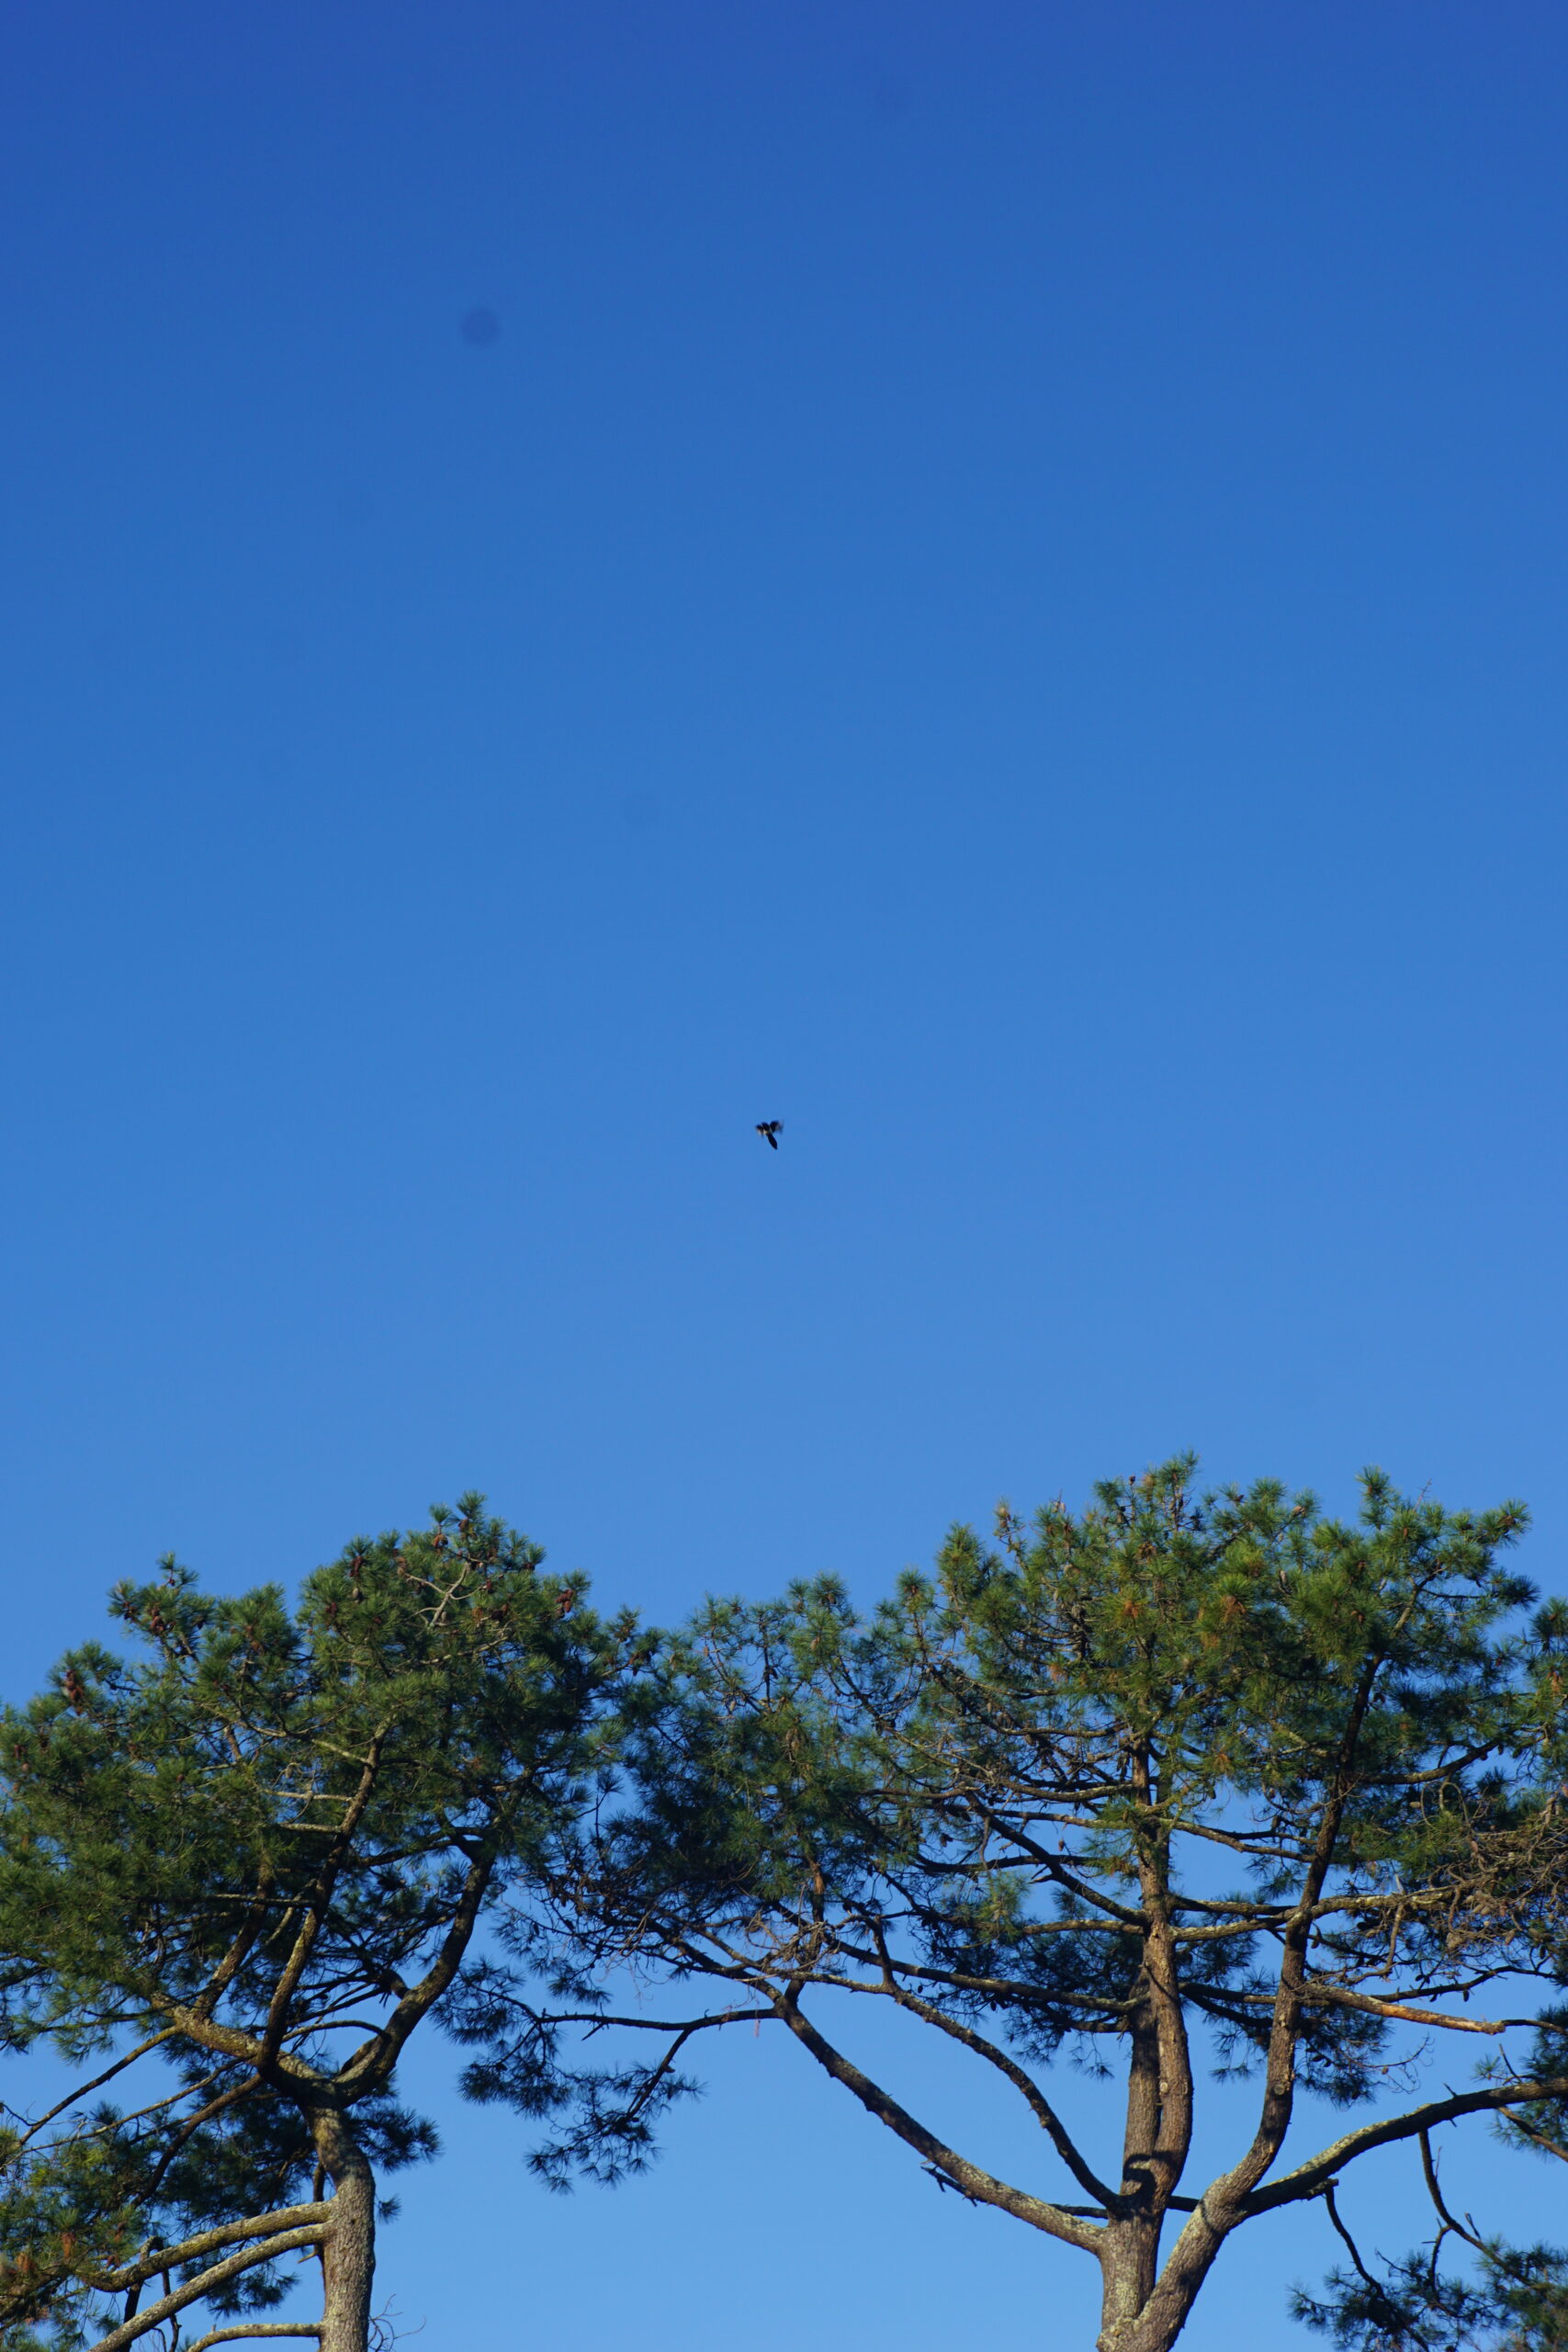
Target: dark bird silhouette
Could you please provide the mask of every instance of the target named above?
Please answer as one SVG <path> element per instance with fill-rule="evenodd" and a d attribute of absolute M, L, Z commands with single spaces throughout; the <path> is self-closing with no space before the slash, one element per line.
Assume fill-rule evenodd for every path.
<path fill-rule="evenodd" d="M 776 1151 L 779 1148 L 777 1139 L 783 1125 L 782 1120 L 768 1120 L 756 1124 L 756 1131 L 761 1136 L 771 1148 Z"/>

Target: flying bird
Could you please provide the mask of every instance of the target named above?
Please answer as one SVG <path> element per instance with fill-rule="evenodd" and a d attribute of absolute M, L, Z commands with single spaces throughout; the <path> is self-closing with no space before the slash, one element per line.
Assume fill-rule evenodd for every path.
<path fill-rule="evenodd" d="M 771 1148 L 776 1151 L 779 1148 L 777 1139 L 783 1125 L 782 1120 L 766 1120 L 756 1124 L 756 1131 L 761 1136 Z"/>

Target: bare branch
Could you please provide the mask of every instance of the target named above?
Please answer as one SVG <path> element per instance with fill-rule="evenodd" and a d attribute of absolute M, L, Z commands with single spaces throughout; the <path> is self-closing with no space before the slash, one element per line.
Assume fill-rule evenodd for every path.
<path fill-rule="evenodd" d="M 323 2225 L 289 2231 L 238 2252 L 168 2294 L 102 2338 L 92 2348 L 92 2352 L 118 2352 L 194 2301 L 198 2301 L 245 2270 L 265 2263 L 298 2247 L 315 2245 L 326 2233 Z M 161 2254 L 155 2260 L 160 2263 L 168 2258 Z"/>
<path fill-rule="evenodd" d="M 266 2337 L 320 2338 L 324 2331 L 319 2323 L 242 2324 L 212 2330 L 186 2347 L 185 2352 L 206 2352 L 206 2348 L 222 2342 Z"/>
<path fill-rule="evenodd" d="M 1531 2018 L 1512 2017 L 1495 2020 L 1464 2018 L 1393 1998 L 1382 1998 L 1315 1981 L 1303 1989 L 1301 1999 L 1303 2007 L 1340 2007 L 1391 2019 L 1495 2037 L 1511 2029 L 1532 2028 L 1538 2021 Z M 1274 2006 L 1274 1996 L 1237 1990 L 1226 1992 L 1225 1999 L 1258 2007 Z"/>
<path fill-rule="evenodd" d="M 1568 2077 L 1549 2077 L 1491 2086 L 1434 2101 L 1402 2116 L 1366 2125 L 1342 2138 L 1270 2186 L 1252 2190 L 1242 2210 L 1246 2218 L 1321 2193 L 1328 2179 L 1350 2162 L 1371 2150 L 1417 2136 L 1422 2132 L 1466 2114 L 1506 2111 L 1511 2106 L 1568 2097 Z"/>
<path fill-rule="evenodd" d="M 609 2014 L 598 2011 L 550 2012 L 551 2024 L 582 2024 L 592 2029 L 625 2028 L 681 2034 L 683 2038 L 702 2029 L 720 2027 L 731 2022 L 778 2022 L 776 2008 L 731 2009 L 689 2019 L 675 2020 Z"/>
<path fill-rule="evenodd" d="M 1418 2134 L 1425 2180 L 1433 2206 L 1445 2228 L 1484 2256 L 1487 2250 L 1483 2241 L 1472 2231 L 1461 2224 L 1449 2211 L 1440 2193 L 1436 2163 L 1431 2146 L 1429 2131 L 1424 2127 Z"/>
<path fill-rule="evenodd" d="M 777 2007 L 785 2023 L 829 2075 L 852 2093 L 870 2112 L 919 2154 L 930 2166 L 975 2201 L 996 2207 L 1063 2241 L 1098 2255 L 1105 2231 L 1006 2183 L 952 2150 L 838 2051 L 807 2019 L 797 2005 L 802 1981 L 795 1980 L 778 1999 Z"/>
<path fill-rule="evenodd" d="M 1381 2303 L 1385 2299 L 1385 2291 L 1365 2265 L 1353 2236 L 1340 2216 L 1335 2198 L 1334 2187 L 1331 2182 L 1324 2188 L 1324 2200 L 1331 2223 L 1348 2249 L 1354 2267 L 1376 2301 Z"/>
<path fill-rule="evenodd" d="M 130 2263 L 101 2274 L 83 2274 L 86 2283 L 98 2291 L 118 2294 L 160 2271 L 177 2267 L 236 2242 L 310 2227 L 321 2228 L 332 2221 L 332 2200 L 282 2208 L 271 2213 L 219 2226 L 195 2235 L 178 2245 L 152 2249 Z"/>
<path fill-rule="evenodd" d="M 141 2042 L 92 2080 L 76 2087 L 32 2124 L 17 2143 L 17 2153 L 28 2145 L 44 2127 L 71 2107 L 108 2082 L 150 2051 L 170 2038 L 177 2029 L 169 2026 Z"/>
<path fill-rule="evenodd" d="M 839 1979 L 841 1989 L 887 1997 L 991 2064 L 1020 2092 L 1073 2177 L 1099 2208 L 1113 2214 L 1125 2211 L 1125 2199 L 1101 2181 L 1081 2154 L 1058 2116 L 1026 2070 L 984 2036 L 891 1980 L 881 1987 Z"/>

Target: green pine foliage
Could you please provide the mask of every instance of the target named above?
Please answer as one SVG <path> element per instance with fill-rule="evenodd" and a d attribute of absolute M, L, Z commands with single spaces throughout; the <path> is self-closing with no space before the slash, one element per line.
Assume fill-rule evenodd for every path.
<path fill-rule="evenodd" d="M 1330 2339 L 1339 2352 L 1568 2352 L 1568 2257 L 1551 2246 L 1514 2247 L 1495 2237 L 1472 2239 L 1478 2258 L 1463 2272 L 1444 2261 L 1441 2235 L 1427 2246 L 1371 2269 L 1358 2252 L 1350 2267 L 1334 2269 L 1321 2296 L 1296 2290 L 1292 2302 L 1297 2318 Z"/>
<path fill-rule="evenodd" d="M 989 1543 L 964 1528 L 867 1615 L 829 1578 L 762 1604 L 715 1600 L 672 1639 L 599 1618 L 474 1496 L 417 1533 L 355 1543 L 288 1606 L 276 1588 L 214 1600 L 175 1565 L 113 1599 L 136 1651 L 73 1650 L 33 1704 L 0 1721 L 0 2047 L 75 2068 L 76 2087 L 0 2133 L 0 2352 L 121 2352 L 145 2335 L 194 2352 L 239 2331 L 307 2327 L 329 2352 L 367 2352 L 385 2181 L 435 2152 L 434 2132 L 398 2097 L 399 2055 L 428 2018 L 467 2047 L 465 2089 L 547 2123 L 534 2163 L 545 2180 L 614 2179 L 646 2162 L 695 2036 L 739 2018 L 782 2032 L 908 2150 L 933 2181 L 1096 2260 L 1102 2280 L 1101 2352 L 1169 2352 L 1228 2238 L 1264 2212 L 1320 2204 L 1348 2257 L 1296 2315 L 1352 2352 L 1544 2352 L 1564 2341 L 1564 2256 L 1510 2245 L 1444 2205 L 1432 2146 L 1440 2127 L 1485 2128 L 1548 2162 L 1568 2157 L 1568 1856 L 1563 1818 L 1568 1610 L 1542 1608 L 1506 1559 L 1523 1511 L 1449 1512 L 1371 1474 L 1354 1522 L 1270 1483 L 1202 1496 L 1187 1458 L 1021 1521 L 1004 1509 Z M 1009 2087 L 1041 2136 L 1026 2183 L 955 2147 L 851 2052 L 865 2004 L 880 2001 Z M 1422 2163 L 1434 2206 L 1433 2242 L 1388 2263 L 1359 2249 L 1357 2161 L 1393 2142 Z M 1250 2112 L 1220 2171 L 1192 2178 L 1193 2130 L 1214 2074 L 1240 2085 Z M 1068 2127 L 1055 2085 L 1065 2064 L 1098 2085 L 1089 2128 Z M 1416 2098 L 1415 2060 L 1435 2046 L 1444 2096 Z M 1324 2145 L 1301 2093 L 1343 2112 Z M 626 1971 L 670 1998 L 614 2003 Z M 321 2317 L 291 2322 L 302 2279 Z"/>
<path fill-rule="evenodd" d="M 1530 2018 L 1562 1967 L 1567 1853 L 1561 1801 L 1564 1622 L 1506 1562 L 1524 1511 L 1450 1512 L 1368 1475 L 1359 1519 L 1342 1522 L 1273 1483 L 1200 1496 L 1189 1458 L 1100 1488 L 1082 1513 L 1054 1502 L 1027 1524 L 1003 1509 L 993 1542 L 955 1528 L 931 1577 L 912 1573 L 867 1617 L 832 1579 L 797 1586 L 777 1603 L 710 1603 L 631 1696 L 629 1802 L 581 1842 L 555 1883 L 555 1950 L 589 1972 L 628 1966 L 708 1989 L 649 2070 L 650 2082 L 696 2030 L 742 2014 L 785 2032 L 946 2187 L 1095 2257 L 1103 2275 L 1104 2352 L 1167 2352 L 1226 2239 L 1261 2212 L 1319 2199 L 1368 2149 L 1462 2117 L 1535 2113 L 1568 2091 L 1561 2020 L 1544 2010 L 1533 2053 L 1504 2018 Z M 856 2010 L 884 2002 L 1012 2086 L 1043 2134 L 1039 2191 L 956 2149 L 849 2054 Z M 469 2087 L 526 2106 L 586 2005 L 545 2008 L 491 1970 L 465 2018 L 487 2046 Z M 1251 2081 L 1251 2120 L 1216 2177 L 1189 2179 L 1195 2115 L 1213 2070 Z M 1064 2060 L 1121 2085 L 1092 2139 L 1066 2129 L 1051 2082 Z M 1478 2052 L 1491 2063 L 1450 2097 L 1386 2110 L 1419 2044 L 1437 2042 L 1450 2076 Z M 1349 2110 L 1380 2097 L 1379 2114 L 1298 2156 L 1302 2090 Z M 547 2172 L 592 2159 L 599 2116 L 590 2106 L 539 2154 Z M 512 1919 L 516 1961 L 534 1970 L 550 1949 L 537 1911 Z"/>
<path fill-rule="evenodd" d="M 1419 2134 L 1422 2165 L 1434 2216 L 1434 2233 L 1427 2243 L 1397 2256 L 1365 2256 L 1341 2215 L 1333 2189 L 1325 2193 L 1326 2209 L 1350 2259 L 1332 2272 L 1321 2295 L 1295 2290 L 1292 2308 L 1307 2325 L 1330 2338 L 1339 2352 L 1568 2352 L 1568 2249 L 1549 2245 L 1516 2245 L 1495 2233 L 1481 2233 L 1471 2215 L 1457 2216 L 1443 2193 L 1430 2133 Z M 1560 2097 L 1529 2100 L 1506 2110 L 1497 2120 L 1496 2135 L 1506 2145 L 1555 2164 L 1568 2165 L 1568 2101 Z M 1568 2013 L 1558 2007 L 1546 2011 L 1528 2070 L 1540 2076 L 1560 2063 Z M 1495 2060 L 1479 2070 L 1495 2080 L 1503 2071 Z"/>
<path fill-rule="evenodd" d="M 498 1896 L 550 1865 L 565 1824 L 599 1784 L 635 1637 L 629 1619 L 605 1624 L 582 1603 L 582 1579 L 542 1575 L 540 1553 L 468 1498 L 418 1532 L 358 1541 L 307 1579 L 295 1610 L 276 1587 L 214 1599 L 171 1558 L 155 1582 L 117 1589 L 111 1608 L 137 1645 L 130 1660 L 90 1644 L 66 1657 L 44 1693 L 0 1723 L 0 2042 L 18 2055 L 45 2046 L 89 2079 L 52 2114 L 21 2121 L 0 2140 L 0 2348 L 135 2341 L 166 2303 L 203 2307 L 213 2324 L 271 2310 L 319 2258 L 326 2352 L 362 2352 L 372 2331 L 369 2294 L 381 2179 L 434 2153 L 434 2131 L 398 2099 L 395 2068 L 411 2035 L 462 1986 Z"/>

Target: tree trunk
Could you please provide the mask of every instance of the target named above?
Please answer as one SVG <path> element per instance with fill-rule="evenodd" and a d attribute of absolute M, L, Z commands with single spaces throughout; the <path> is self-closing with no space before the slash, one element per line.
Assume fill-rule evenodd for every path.
<path fill-rule="evenodd" d="M 1142 2341 L 1134 2332 L 1156 2283 L 1158 2257 L 1159 2225 L 1149 2219 L 1110 2223 L 1100 2258 L 1102 2279 L 1102 2315 L 1097 2352 L 1122 2352 L 1136 2344 L 1138 2352 L 1143 2352 Z"/>
<path fill-rule="evenodd" d="M 313 2143 L 334 2192 L 331 2232 L 322 2249 L 323 2302 L 320 2352 L 368 2352 L 375 2251 L 375 2180 L 370 2167 L 340 2111 L 319 2110 L 310 2118 Z"/>
<path fill-rule="evenodd" d="M 1162 2272 L 1158 2268 L 1158 2232 L 1145 2222 L 1111 2224 L 1101 2256 L 1103 2280 L 1102 2327 L 1096 2352 L 1171 2352 L 1235 2221 L 1215 2222 L 1201 2208 L 1190 2217 Z M 1132 2235 L 1142 2228 L 1150 2232 L 1141 2244 Z"/>

